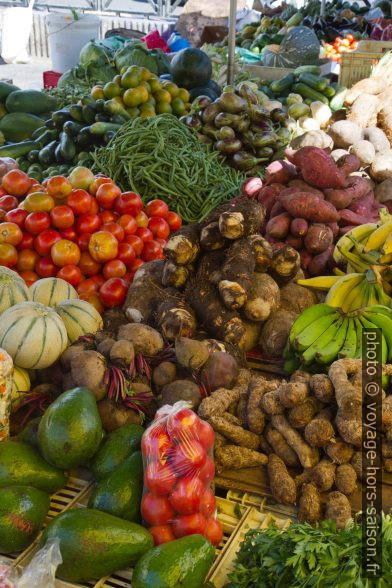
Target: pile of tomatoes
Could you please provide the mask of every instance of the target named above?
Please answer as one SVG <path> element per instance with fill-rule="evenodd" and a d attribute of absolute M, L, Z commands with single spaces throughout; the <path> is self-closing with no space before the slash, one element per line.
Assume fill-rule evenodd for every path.
<path fill-rule="evenodd" d="M 182 223 L 181 218 L 175 213 L 170 211 L 166 203 L 161 200 L 152 200 L 145 207 L 139 195 L 133 192 L 124 192 L 108 177 L 101 175 L 94 176 L 90 170 L 80 167 L 74 170 L 69 177 L 57 176 L 50 178 L 41 185 L 20 170 L 11 170 L 3 178 L 0 189 L 0 265 L 15 269 L 29 286 L 40 278 L 56 276 L 65 280 L 76 288 L 80 297 L 92 303 L 100 312 L 105 308 L 121 305 L 124 301 L 128 287 L 136 271 L 144 262 L 163 257 L 163 248 L 171 232 L 179 229 Z"/>
<path fill-rule="evenodd" d="M 341 59 L 341 54 L 349 51 L 353 51 L 357 48 L 358 42 L 352 33 L 348 33 L 345 38 L 337 37 L 333 44 L 325 43 L 325 57 L 334 61 L 340 63 Z"/>
<path fill-rule="evenodd" d="M 144 476 L 145 490 L 141 505 L 141 513 L 144 520 L 153 536 L 156 545 L 196 533 L 204 535 L 213 545 L 218 545 L 222 539 L 222 528 L 216 517 L 216 500 L 210 485 L 216 471 L 211 455 L 214 442 L 214 431 L 208 423 L 200 419 L 191 409 L 184 407 L 182 402 L 179 407 L 166 406 L 156 412 L 155 419 L 143 436 L 141 445 L 145 470 Z"/>

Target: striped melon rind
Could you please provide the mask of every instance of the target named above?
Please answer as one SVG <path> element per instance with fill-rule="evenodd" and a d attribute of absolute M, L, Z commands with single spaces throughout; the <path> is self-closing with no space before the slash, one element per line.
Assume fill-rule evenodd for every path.
<path fill-rule="evenodd" d="M 78 295 L 75 289 L 69 283 L 62 279 L 54 277 L 49 277 L 38 280 L 31 285 L 30 290 L 33 301 L 38 302 L 47 306 L 54 307 L 63 301 L 71 299 L 77 299 Z"/>
<path fill-rule="evenodd" d="M 0 346 L 10 354 L 16 366 L 28 369 L 44 369 L 54 363 L 67 346 L 67 333 L 64 323 L 56 312 L 51 308 L 35 302 L 28 301 L 11 307 L 0 316 Z"/>
<path fill-rule="evenodd" d="M 80 337 L 89 334 L 94 334 L 103 327 L 103 323 L 101 315 L 98 312 L 91 304 L 83 300 L 77 299 L 75 300 L 66 300 L 60 303 L 55 309 L 65 325 L 68 335 L 69 342 L 72 344 Z"/>
<path fill-rule="evenodd" d="M 26 394 L 31 388 L 31 384 L 29 374 L 27 370 L 14 366 L 13 379 L 12 393 L 11 398 L 12 412 L 16 411 L 20 404 L 23 400 Z"/>
<path fill-rule="evenodd" d="M 16 272 L 4 266 L 0 266 L 0 314 L 7 310 L 9 308 L 20 303 L 31 300 L 31 296 L 29 290 L 24 281 Z"/>

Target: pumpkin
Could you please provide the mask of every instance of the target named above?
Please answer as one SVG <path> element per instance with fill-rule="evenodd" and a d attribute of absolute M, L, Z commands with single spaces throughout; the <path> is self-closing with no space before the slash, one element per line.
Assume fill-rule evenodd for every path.
<path fill-rule="evenodd" d="M 54 307 L 64 300 L 77 299 L 78 295 L 75 289 L 69 283 L 62 279 L 54 277 L 49 277 L 38 280 L 30 286 L 30 291 L 33 301 L 38 302 L 47 306 Z"/>
<path fill-rule="evenodd" d="M 14 305 L 22 302 L 31 300 L 31 296 L 29 290 L 24 281 L 16 272 L 4 266 L 0 266 L 0 314 Z"/>
<path fill-rule="evenodd" d="M 265 66 L 272 67 L 295 68 L 301 65 L 306 65 L 319 64 L 320 43 L 316 35 L 310 28 L 303 26 L 298 26 L 292 28 L 284 37 L 278 51 L 275 46 L 268 46 L 263 49 L 263 61 Z"/>
<path fill-rule="evenodd" d="M 183 88 L 189 89 L 206 86 L 211 78 L 212 74 L 212 65 L 209 56 L 201 50 L 196 48 L 186 48 L 175 54 L 170 65 L 170 73 L 174 83 Z"/>
<path fill-rule="evenodd" d="M 27 370 L 18 367 L 14 367 L 13 375 L 12 396 L 11 395 L 12 412 L 15 412 L 19 407 L 26 393 L 30 390 L 31 384 L 29 374 Z"/>
<path fill-rule="evenodd" d="M 0 346 L 7 351 L 12 358 L 16 366 L 28 369 L 43 369 L 53 364 L 65 349 L 67 345 L 67 333 L 64 323 L 54 309 L 33 301 L 27 301 L 9 308 L 0 317 Z"/>
<path fill-rule="evenodd" d="M 68 339 L 71 344 L 76 341 L 79 337 L 90 334 L 94 334 L 103 327 L 102 317 L 94 307 L 86 301 L 78 299 L 73 300 L 66 300 L 60 303 L 55 309 L 65 325 L 68 336 Z"/>

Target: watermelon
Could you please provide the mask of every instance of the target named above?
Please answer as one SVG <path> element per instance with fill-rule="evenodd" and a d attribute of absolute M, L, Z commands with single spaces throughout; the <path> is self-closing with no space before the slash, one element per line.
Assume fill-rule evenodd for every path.
<path fill-rule="evenodd" d="M 196 48 L 186 48 L 176 54 L 173 58 L 170 65 L 170 73 L 174 82 L 180 87 L 189 89 L 206 86 L 211 78 L 212 74 L 212 66 L 211 61 L 207 54 L 201 50 Z"/>

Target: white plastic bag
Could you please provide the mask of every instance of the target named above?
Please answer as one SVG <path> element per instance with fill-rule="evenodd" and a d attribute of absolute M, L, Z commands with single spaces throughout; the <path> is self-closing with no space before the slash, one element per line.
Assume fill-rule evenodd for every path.
<path fill-rule="evenodd" d="M 59 539 L 57 539 L 49 542 L 35 554 L 33 558 L 23 572 L 17 584 L 16 588 L 31 588 L 36 587 L 55 588 L 55 576 L 57 568 L 62 562 Z"/>
<path fill-rule="evenodd" d="M 2 45 L 1 56 L 6 63 L 28 63 L 30 58 L 27 52 L 27 47 L 32 27 L 33 17 L 32 11 L 34 0 L 30 0 L 28 8 L 20 7 L 8 8 L 3 12 L 2 27 Z"/>

